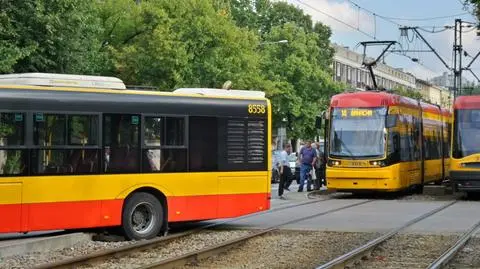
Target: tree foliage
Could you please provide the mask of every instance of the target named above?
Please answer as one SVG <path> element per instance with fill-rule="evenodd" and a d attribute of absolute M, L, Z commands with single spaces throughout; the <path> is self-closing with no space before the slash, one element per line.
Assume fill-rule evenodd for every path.
<path fill-rule="evenodd" d="M 0 0 L 0 52 L 2 56 L 0 60 L 0 72 L 47 72 L 70 73 L 83 73 L 92 74 L 101 72 L 102 55 L 99 51 L 100 45 L 98 38 L 100 30 L 95 8 L 89 1 L 63 0 L 25 0 L 21 1 L 5 0 Z"/>
<path fill-rule="evenodd" d="M 412 98 L 412 99 L 419 100 L 427 101 L 429 100 L 424 100 L 422 94 L 417 90 L 407 89 L 403 87 L 397 87 L 393 89 L 393 92 L 399 95 Z"/>
<path fill-rule="evenodd" d="M 472 4 L 474 7 L 475 13 L 476 18 L 477 16 L 477 21 L 478 21 L 480 21 L 480 0 L 468 0 L 468 3 Z M 479 22 L 479 26 L 480 26 L 480 22 Z"/>
<path fill-rule="evenodd" d="M 272 101 L 275 127 L 284 119 L 288 120 L 289 136 L 306 138 L 315 136 L 314 119 L 327 104 L 330 96 L 339 91 L 340 87 L 332 81 L 331 64 L 334 51 L 330 44 L 331 31 L 327 26 L 313 22 L 310 16 L 289 3 L 266 0 L 186 0 L 182 1 L 160 0 L 106 0 L 98 1 L 76 0 L 0 0 L 0 73 L 25 72 L 43 72 L 112 75 L 120 77 L 126 84 L 155 86 L 165 91 L 180 87 L 221 87 L 226 80 L 233 81 L 233 88 L 263 90 Z M 273 44 L 282 39 L 288 40 L 288 44 Z"/>

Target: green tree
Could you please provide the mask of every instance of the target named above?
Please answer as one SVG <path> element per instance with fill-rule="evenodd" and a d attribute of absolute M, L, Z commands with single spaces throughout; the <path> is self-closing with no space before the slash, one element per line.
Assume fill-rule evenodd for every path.
<path fill-rule="evenodd" d="M 103 4 L 102 18 L 106 31 L 105 36 L 114 57 L 116 74 L 130 84 L 144 84 L 158 86 L 163 89 L 169 89 L 186 86 L 207 87 L 220 87 L 227 80 L 232 80 L 234 88 L 247 89 L 256 88 L 262 81 L 259 70 L 259 56 L 256 50 L 258 46 L 258 38 L 254 33 L 236 26 L 223 8 L 219 10 L 208 0 L 169 1 L 162 0 L 142 2 L 139 6 L 125 0 L 120 1 L 123 14 L 114 10 L 118 8 L 117 1 L 109 0 Z"/>
<path fill-rule="evenodd" d="M 293 137 L 307 138 L 315 136 L 316 132 L 314 124 L 316 116 L 326 107 L 331 96 L 341 91 L 340 86 L 334 83 L 328 70 L 327 62 L 323 62 L 323 66 L 318 64 L 323 50 L 318 46 L 320 36 L 313 32 L 306 32 L 304 28 L 292 23 L 288 23 L 282 26 L 275 26 L 265 39 L 272 40 L 288 39 L 289 43 L 285 46 L 265 46 L 263 53 L 262 68 L 268 79 L 277 82 L 278 92 L 271 97 L 274 108 L 274 122 L 280 122 L 284 118 L 288 120 L 289 135 Z"/>
<path fill-rule="evenodd" d="M 330 97 L 341 90 L 341 86 L 333 82 L 331 66 L 333 60 L 334 50 L 330 45 L 331 31 L 329 27 L 320 23 L 313 24 L 311 17 L 296 7 L 287 3 L 264 0 L 231 0 L 231 13 L 238 26 L 251 29 L 258 33 L 264 41 L 288 40 L 289 44 L 275 45 L 262 45 L 262 73 L 268 80 L 273 82 L 276 90 L 270 96 L 274 113 L 274 127 L 281 123 L 283 119 L 288 119 L 288 136 L 303 138 L 314 137 L 316 133 L 314 126 L 315 116 L 327 107 Z"/>
<path fill-rule="evenodd" d="M 412 98 L 418 100 L 425 100 L 420 92 L 421 91 L 408 89 L 400 86 L 393 89 L 393 92 L 399 95 Z"/>
<path fill-rule="evenodd" d="M 467 5 L 468 3 L 473 5 L 475 10 L 475 14 L 477 18 L 477 20 L 480 20 L 480 0 L 468 0 Z M 480 27 L 480 22 L 479 25 Z"/>
<path fill-rule="evenodd" d="M 90 1 L 64 0 L 26 0 L 22 1 L 0 0 L 0 52 L 2 56 L 0 60 L 0 73 L 19 72 L 47 72 L 97 74 L 102 72 L 104 57 L 99 50 L 101 45 L 98 35 L 101 31 L 101 27 L 97 18 L 95 7 Z"/>

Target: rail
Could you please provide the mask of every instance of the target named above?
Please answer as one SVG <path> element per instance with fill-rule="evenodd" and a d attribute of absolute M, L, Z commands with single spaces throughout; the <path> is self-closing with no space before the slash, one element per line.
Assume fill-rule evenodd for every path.
<path fill-rule="evenodd" d="M 233 239 L 220 244 L 187 253 L 178 257 L 175 257 L 140 267 L 137 269 L 156 269 L 173 268 L 177 266 L 181 266 L 193 261 L 198 261 L 226 251 L 232 248 L 244 243 L 249 240 L 279 229 L 284 226 L 294 223 L 318 217 L 349 208 L 362 205 L 373 201 L 375 200 L 368 200 L 364 201 L 351 204 L 319 213 L 296 219 L 282 223 L 242 237 Z"/>
<path fill-rule="evenodd" d="M 404 229 L 429 217 L 440 211 L 441 211 L 451 206 L 458 201 L 454 201 L 449 203 L 428 212 L 414 219 L 409 221 L 401 226 L 390 231 L 380 236 L 353 250 L 330 261 L 316 268 L 316 269 L 339 268 L 345 268 L 349 265 L 353 263 L 357 260 L 365 256 L 375 248 L 384 242 L 397 234 Z"/>
<path fill-rule="evenodd" d="M 168 242 L 200 232 L 207 229 L 216 227 L 237 221 L 252 217 L 271 213 L 296 207 L 323 202 L 333 199 L 333 195 L 323 199 L 316 199 L 312 201 L 303 202 L 276 208 L 271 210 L 259 212 L 219 222 L 208 224 L 183 232 L 149 240 L 141 241 L 128 245 L 112 249 L 102 250 L 82 256 L 74 257 L 50 263 L 42 264 L 33 268 L 35 269 L 50 269 L 71 268 L 86 264 L 94 264 L 103 261 L 112 257 L 122 257 L 134 252 L 142 251 L 159 247 Z"/>
<path fill-rule="evenodd" d="M 480 221 L 474 225 L 467 231 L 455 242 L 453 246 L 443 253 L 438 259 L 431 263 L 428 267 L 428 269 L 437 269 L 444 268 L 457 254 L 465 245 L 480 229 Z"/>

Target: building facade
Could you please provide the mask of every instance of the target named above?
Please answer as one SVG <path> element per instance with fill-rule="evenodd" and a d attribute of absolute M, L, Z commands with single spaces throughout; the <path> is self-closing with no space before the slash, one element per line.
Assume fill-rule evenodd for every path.
<path fill-rule="evenodd" d="M 453 100 L 453 94 L 448 88 L 444 87 L 438 86 L 427 81 L 419 79 L 416 79 L 417 88 L 421 93 L 423 98 L 432 104 L 436 104 L 446 108 L 451 108 Z"/>
<path fill-rule="evenodd" d="M 364 90 L 367 85 L 374 86 L 368 69 L 362 67 L 363 55 L 355 52 L 345 47 L 336 44 L 332 44 L 335 50 L 333 65 L 334 74 L 332 78 L 336 81 L 345 83 L 359 90 Z M 400 69 L 394 68 L 379 62 L 374 69 L 376 79 L 378 87 L 384 87 L 388 89 L 393 89 L 397 87 L 402 87 L 408 89 L 416 89 L 415 76 Z M 367 61 L 372 61 L 373 59 L 367 57 Z"/>
<path fill-rule="evenodd" d="M 435 77 L 430 80 L 431 83 L 442 87 L 449 88 L 453 88 L 453 84 L 454 78 L 453 74 L 448 72 L 443 72 L 443 74 L 439 76 Z M 462 87 L 473 87 L 475 83 L 468 80 L 464 77 L 462 75 Z"/>
<path fill-rule="evenodd" d="M 423 98 L 431 103 L 440 105 L 447 108 L 451 107 L 453 100 L 453 93 L 449 90 L 449 86 L 453 81 L 452 76 L 445 72 L 442 76 L 435 78 L 430 82 L 416 78 L 413 74 L 406 72 L 401 69 L 394 68 L 380 62 L 374 67 L 374 72 L 378 86 L 388 89 L 393 89 L 399 87 L 411 90 L 419 90 Z M 357 90 L 365 90 L 366 86 L 373 86 L 373 84 L 369 71 L 362 66 L 363 55 L 355 52 L 346 47 L 341 46 L 337 44 L 333 44 L 335 51 L 333 63 L 333 78 L 335 81 L 342 82 Z M 367 61 L 374 61 L 370 58 L 367 58 Z M 465 85 L 470 82 L 464 80 Z"/>

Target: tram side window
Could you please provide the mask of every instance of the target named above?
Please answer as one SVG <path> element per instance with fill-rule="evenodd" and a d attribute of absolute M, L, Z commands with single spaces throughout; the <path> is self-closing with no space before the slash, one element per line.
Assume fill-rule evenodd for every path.
<path fill-rule="evenodd" d="M 142 149 L 143 159 L 142 170 L 144 172 L 183 172 L 187 171 L 187 148 L 185 142 L 185 118 L 180 117 L 145 116 L 144 121 L 144 135 Z"/>
<path fill-rule="evenodd" d="M 53 114 L 35 113 L 33 117 L 34 127 L 33 135 L 35 148 L 32 152 L 32 172 L 35 174 L 87 174 L 99 172 L 98 137 L 98 115 L 71 115 Z"/>
<path fill-rule="evenodd" d="M 189 117 L 189 171 L 196 172 L 205 172 L 218 171 L 218 125 L 217 118 L 213 117 Z"/>
<path fill-rule="evenodd" d="M 25 161 L 26 153 L 22 146 L 24 146 L 25 126 L 25 113 L 0 113 L 0 175 L 6 176 L 21 175 L 26 172 L 25 166 L 26 160 Z"/>
<path fill-rule="evenodd" d="M 104 142 L 103 148 L 104 162 L 104 168 L 106 173 L 130 173 L 139 172 L 140 168 L 139 164 L 140 158 L 139 152 L 140 124 L 140 115 L 110 114 L 104 114 L 103 126 Z"/>
<path fill-rule="evenodd" d="M 417 161 L 421 159 L 421 150 L 420 143 L 422 138 L 420 136 L 421 132 L 420 131 L 422 127 L 421 128 L 421 123 L 419 119 L 420 118 L 414 117 L 412 119 L 413 123 L 413 127 L 414 127 L 412 135 L 413 151 L 414 155 L 413 156 L 415 161 Z"/>

